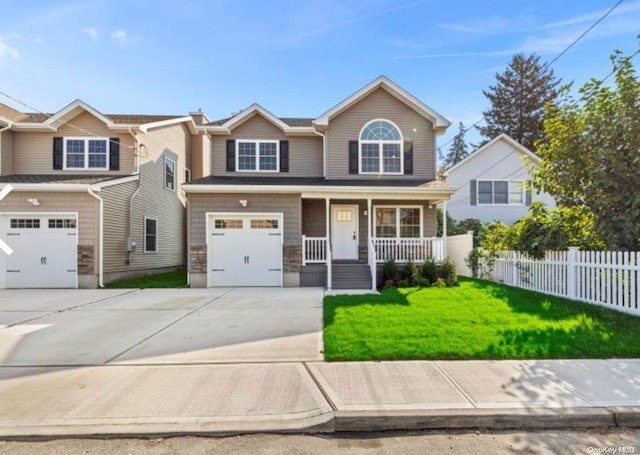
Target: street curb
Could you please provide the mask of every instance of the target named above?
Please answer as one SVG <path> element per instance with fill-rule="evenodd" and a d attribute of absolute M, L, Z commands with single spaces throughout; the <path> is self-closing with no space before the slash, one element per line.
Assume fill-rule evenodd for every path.
<path fill-rule="evenodd" d="M 531 429 L 576 428 L 613 427 L 617 425 L 616 417 L 612 411 L 605 408 L 543 408 L 519 409 L 470 409 L 407 411 L 337 411 L 335 419 L 335 431 L 351 432 L 397 430 L 462 429 L 478 428 L 499 430 L 506 429 Z M 640 418 L 634 420 L 630 416 L 627 421 L 640 427 Z M 640 417 L 640 410 L 638 410 L 636 417 Z"/>

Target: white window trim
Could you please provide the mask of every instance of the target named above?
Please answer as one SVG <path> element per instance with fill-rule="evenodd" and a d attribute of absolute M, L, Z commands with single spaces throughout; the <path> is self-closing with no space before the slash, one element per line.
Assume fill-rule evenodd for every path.
<path fill-rule="evenodd" d="M 400 209 L 407 208 L 420 210 L 420 238 L 424 238 L 424 216 L 423 212 L 424 208 L 422 205 L 374 205 L 372 214 L 373 220 L 373 231 L 372 236 L 373 238 L 390 239 L 396 238 L 394 239 L 405 238 L 400 236 Z M 377 223 L 376 212 L 378 208 L 383 209 L 396 209 L 396 237 L 376 237 L 377 227 Z"/>
<path fill-rule="evenodd" d="M 145 254 L 157 254 L 159 250 L 159 226 L 158 219 L 153 217 L 148 217 L 144 216 L 143 235 L 143 250 Z M 151 251 L 147 250 L 147 244 L 146 240 L 147 234 L 147 220 L 151 220 L 155 221 L 156 231 L 155 238 L 156 236 L 155 246 L 155 250 Z"/>
<path fill-rule="evenodd" d="M 177 183 L 177 165 L 176 161 L 170 158 L 165 156 L 164 165 L 165 166 L 163 170 L 164 172 L 164 185 L 165 189 L 175 192 L 176 191 Z M 169 188 L 167 185 L 167 169 L 166 171 L 167 162 L 171 162 L 173 165 L 173 188 Z"/>
<path fill-rule="evenodd" d="M 236 139 L 236 172 L 249 172 L 272 173 L 277 173 L 280 169 L 279 165 L 280 161 L 280 141 L 276 140 L 256 140 Z M 276 144 L 276 170 L 260 170 L 260 154 L 259 145 L 262 143 L 271 143 Z M 256 169 L 239 169 L 239 147 L 240 143 L 255 143 L 256 159 Z"/>
<path fill-rule="evenodd" d="M 378 175 L 382 174 L 387 175 L 404 175 L 404 138 L 401 129 L 393 122 L 387 119 L 379 118 L 370 121 L 365 124 L 360 131 L 358 137 L 358 166 L 359 174 L 368 175 Z M 396 128 L 400 135 L 400 140 L 396 141 L 370 140 L 362 140 L 361 137 L 363 132 L 370 124 L 379 121 L 388 122 Z M 382 144 L 398 144 L 400 147 L 400 172 L 384 172 L 383 167 L 383 148 Z M 378 144 L 378 148 L 379 172 L 367 172 L 363 171 L 362 160 L 362 144 Z"/>
<path fill-rule="evenodd" d="M 476 180 L 476 204 L 479 206 L 490 206 L 494 207 L 507 206 L 526 206 L 526 180 L 515 180 L 493 179 L 486 179 L 482 180 Z M 517 202 L 512 203 L 508 202 L 509 200 L 509 186 L 507 193 L 507 203 L 494 203 L 495 197 L 494 182 L 507 182 L 508 184 L 513 183 L 521 183 L 522 202 Z M 481 203 L 480 200 L 479 186 L 480 182 L 492 182 L 492 203 Z"/>
<path fill-rule="evenodd" d="M 74 171 L 99 170 L 109 170 L 110 165 L 109 161 L 110 155 L 110 139 L 105 137 L 63 137 L 63 170 Z M 85 166 L 81 168 L 73 167 L 71 168 L 67 167 L 67 142 L 70 140 L 80 140 L 85 142 L 84 151 L 84 160 Z M 89 148 L 88 144 L 89 140 L 100 140 L 106 142 L 106 167 L 89 167 Z"/>

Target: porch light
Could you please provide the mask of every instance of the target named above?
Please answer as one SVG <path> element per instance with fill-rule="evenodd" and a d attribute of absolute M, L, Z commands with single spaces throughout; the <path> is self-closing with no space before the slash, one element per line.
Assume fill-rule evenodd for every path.
<path fill-rule="evenodd" d="M 238 201 L 241 206 L 243 207 L 247 207 L 248 203 L 248 201 L 243 199 Z"/>
<path fill-rule="evenodd" d="M 40 201 L 36 198 L 31 198 L 26 201 L 30 203 L 34 206 L 38 206 L 40 205 Z"/>
<path fill-rule="evenodd" d="M 363 216 L 368 216 L 368 210 L 365 209 L 363 212 Z"/>

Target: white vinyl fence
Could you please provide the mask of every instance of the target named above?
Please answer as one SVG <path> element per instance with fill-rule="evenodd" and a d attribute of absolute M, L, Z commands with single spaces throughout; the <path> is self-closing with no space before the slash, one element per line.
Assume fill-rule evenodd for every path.
<path fill-rule="evenodd" d="M 640 252 L 580 251 L 573 246 L 567 251 L 549 251 L 543 260 L 530 259 L 527 255 L 513 251 L 498 252 L 495 257 L 485 258 L 480 261 L 479 277 L 497 282 L 594 304 L 640 316 Z"/>

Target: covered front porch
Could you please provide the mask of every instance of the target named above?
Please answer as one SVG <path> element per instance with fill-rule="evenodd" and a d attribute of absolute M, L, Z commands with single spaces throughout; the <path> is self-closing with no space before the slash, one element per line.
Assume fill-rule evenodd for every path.
<path fill-rule="evenodd" d="M 446 226 L 442 237 L 437 237 L 436 203 L 442 202 L 446 211 L 446 200 L 418 198 L 391 198 L 382 196 L 363 198 L 338 197 L 334 195 L 323 198 L 302 196 L 301 286 L 325 286 L 329 289 L 336 288 L 357 288 L 376 289 L 381 283 L 381 269 L 384 262 L 392 257 L 400 265 L 409 261 L 421 263 L 430 258 L 438 262 L 447 257 Z"/>

